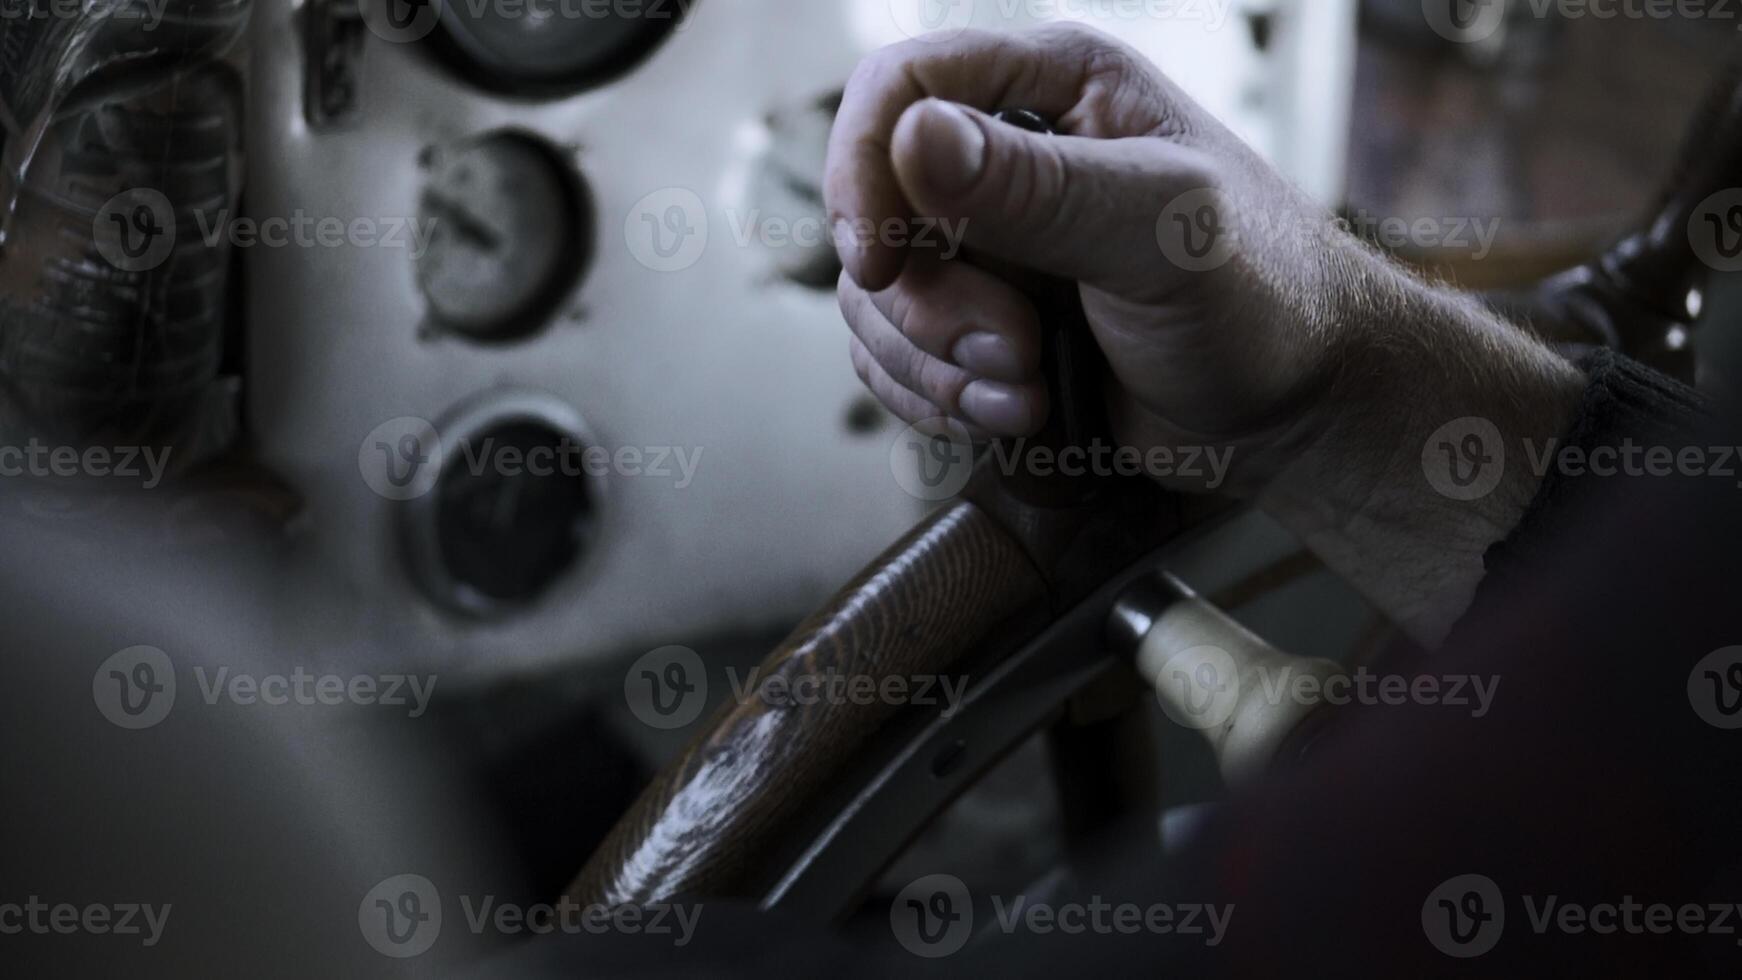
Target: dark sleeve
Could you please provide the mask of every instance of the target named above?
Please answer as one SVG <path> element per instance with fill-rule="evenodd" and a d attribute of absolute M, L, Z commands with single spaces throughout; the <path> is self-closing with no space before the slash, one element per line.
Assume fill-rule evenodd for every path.
<path fill-rule="evenodd" d="M 1678 453 L 1712 422 L 1710 406 L 1696 390 L 1612 351 L 1600 350 L 1579 361 L 1590 382 L 1570 428 L 1554 449 L 1555 455 L 1571 454 L 1590 460 L 1592 451 L 1607 447 L 1619 451 L 1663 447 Z M 1644 478 L 1641 474 L 1606 477 L 1572 473 L 1560 466 L 1550 466 L 1536 496 L 1512 533 L 1484 556 L 1488 575 L 1483 591 L 1506 587 L 1518 569 L 1538 564 L 1572 532 L 1592 495 L 1607 491 L 1611 483 Z"/>
<path fill-rule="evenodd" d="M 1736 931 L 1613 932 L 1539 927 L 1548 900 L 1590 908 L 1637 900 L 1676 910 L 1735 902 L 1742 889 L 1742 695 L 1717 688 L 1741 650 L 1742 490 L 1738 489 L 1742 407 L 1706 403 L 1691 390 L 1618 355 L 1601 354 L 1581 362 L 1590 379 L 1583 403 L 1559 446 L 1580 450 L 1702 447 L 1700 471 L 1680 466 L 1670 475 L 1547 475 L 1537 498 L 1510 537 L 1487 556 L 1489 572 L 1471 609 L 1442 648 L 1384 664 L 1383 672 L 1491 691 L 1486 707 L 1431 699 L 1342 707 L 1306 759 L 1233 798 L 1180 876 L 1188 888 L 1238 906 L 1237 922 L 1204 975 L 1265 975 L 1281 962 L 1313 964 L 1315 976 L 1735 976 Z M 1449 928 L 1441 899 L 1468 894 L 1469 875 L 1494 889 L 1492 950 L 1435 943 L 1435 928 Z"/>

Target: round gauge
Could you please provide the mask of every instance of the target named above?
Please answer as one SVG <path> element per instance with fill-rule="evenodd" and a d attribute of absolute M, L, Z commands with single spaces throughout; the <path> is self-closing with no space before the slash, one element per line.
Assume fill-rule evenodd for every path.
<path fill-rule="evenodd" d="M 496 391 L 471 399 L 440 423 L 438 475 L 431 493 L 411 500 L 401 512 L 401 527 L 413 578 L 430 598 L 452 611 L 480 618 L 497 618 L 529 607 L 568 577 L 584 557 L 597 532 L 603 484 L 587 457 L 597 446 L 577 412 L 563 402 L 539 391 Z"/>
<path fill-rule="evenodd" d="M 429 229 L 428 247 L 417 257 L 416 279 L 427 301 L 433 326 L 482 341 L 506 341 L 522 337 L 544 325 L 581 277 L 591 240 L 590 200 L 580 176 L 555 147 L 530 133 L 504 132 L 469 140 L 457 147 L 430 149 L 424 160 L 427 177 L 420 204 L 421 227 Z"/>
<path fill-rule="evenodd" d="M 574 91 L 610 80 L 634 66 L 676 28 L 695 0 L 645 0 L 629 4 L 603 3 L 593 0 L 524 0 L 512 3 L 473 3 L 466 0 L 442 0 L 436 38 L 466 76 L 481 86 L 513 94 L 540 95 Z"/>

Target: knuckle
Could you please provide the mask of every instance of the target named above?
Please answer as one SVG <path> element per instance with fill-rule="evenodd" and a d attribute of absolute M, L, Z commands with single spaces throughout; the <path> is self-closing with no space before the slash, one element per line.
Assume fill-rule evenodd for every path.
<path fill-rule="evenodd" d="M 910 356 L 911 346 L 896 332 L 887 328 L 868 330 L 865 335 L 868 357 L 875 367 L 904 383 L 913 376 L 913 366 Z"/>
<path fill-rule="evenodd" d="M 917 305 L 915 296 L 899 282 L 887 292 L 888 320 L 898 334 L 907 336 L 909 331 L 908 323 L 915 318 Z"/>
<path fill-rule="evenodd" d="M 873 393 L 886 408 L 897 415 L 910 420 L 921 411 L 920 401 L 888 375 L 880 374 L 874 378 L 870 386 Z"/>
<path fill-rule="evenodd" d="M 844 298 L 842 305 L 843 317 L 850 332 L 854 335 L 861 338 L 869 334 L 866 304 L 861 300 L 854 298 Z"/>
<path fill-rule="evenodd" d="M 908 40 L 877 49 L 861 59 L 850 74 L 843 92 L 843 99 L 869 98 L 874 101 L 910 86 L 913 66 L 933 45 L 917 40 Z"/>
<path fill-rule="evenodd" d="M 850 74 L 844 90 L 844 97 L 856 95 L 876 86 L 880 79 L 886 77 L 900 44 L 875 50 L 861 59 Z"/>
<path fill-rule="evenodd" d="M 1151 60 L 1122 42 L 1109 38 L 1083 53 L 1080 107 L 1086 116 L 1110 127 L 1108 135 L 1125 136 L 1149 135 L 1177 139 L 1193 138 L 1201 127 L 1193 117 L 1191 100 Z"/>
<path fill-rule="evenodd" d="M 968 381 L 966 373 L 934 358 L 924 357 L 918 365 L 918 375 L 917 390 L 938 406 L 955 407 Z"/>
<path fill-rule="evenodd" d="M 932 359 L 922 351 L 910 346 L 892 359 L 900 370 L 891 370 L 891 374 L 912 390 L 930 395 L 928 362 Z"/>
<path fill-rule="evenodd" d="M 1117 41 L 1104 30 L 1083 21 L 1065 20 L 1048 24 L 1034 29 L 1030 36 L 1041 45 L 1054 45 L 1067 48 L 1091 50 L 1119 47 Z"/>
<path fill-rule="evenodd" d="M 1120 41 L 1097 31 L 1092 45 L 1085 39 L 1080 42 L 1085 49 L 1083 67 L 1086 83 L 1100 82 L 1120 87 L 1134 80 L 1152 78 L 1156 70 L 1153 63 Z"/>
<path fill-rule="evenodd" d="M 923 351 L 932 350 L 936 345 L 938 317 L 929 304 L 920 296 L 908 294 L 897 310 L 898 314 L 895 324 L 899 332 L 915 347 Z"/>
<path fill-rule="evenodd" d="M 932 35 L 954 34 L 951 39 L 941 44 L 934 42 L 920 46 L 928 52 L 937 52 L 946 58 L 952 57 L 954 52 L 967 51 L 991 53 L 1004 43 L 1006 37 L 999 32 L 981 28 L 971 27 L 958 32 L 940 31 Z"/>

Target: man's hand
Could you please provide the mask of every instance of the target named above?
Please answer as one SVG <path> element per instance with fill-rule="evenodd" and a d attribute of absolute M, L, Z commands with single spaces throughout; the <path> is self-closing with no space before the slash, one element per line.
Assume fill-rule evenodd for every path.
<path fill-rule="evenodd" d="M 879 238 L 888 221 L 922 215 L 959 221 L 973 252 L 1082 283 L 1082 302 L 1116 379 L 1110 410 L 1121 442 L 1132 445 L 1233 445 L 1244 489 L 1257 490 L 1281 461 L 1272 450 L 1314 426 L 1344 343 L 1324 242 L 1331 220 L 1136 53 L 1091 30 L 1063 26 L 1025 35 L 968 34 L 942 45 L 916 42 L 881 51 L 866 62 L 849 84 L 834 133 L 825 186 L 846 269 L 840 284 L 841 305 L 854 334 L 854 363 L 885 404 L 910 422 L 950 415 L 991 436 L 1029 435 L 1042 425 L 1049 407 L 1039 374 L 1040 330 L 1033 309 L 1016 288 L 966 261 L 945 261 L 933 251 L 892 247 Z M 999 123 L 986 113 L 1005 107 L 1027 107 L 1056 120 L 1063 136 L 1044 136 Z"/>
<path fill-rule="evenodd" d="M 918 216 L 960 223 L 972 254 L 1080 283 L 1083 306 L 1112 371 L 1107 405 L 1120 443 L 1138 448 L 1195 446 L 1233 449 L 1232 491 L 1255 499 L 1420 638 L 1436 639 L 1466 606 L 1481 575 L 1480 554 L 1513 527 L 1541 480 L 1517 464 L 1481 501 L 1448 500 L 1423 477 L 1423 446 L 1437 429 L 1461 417 L 1487 417 L 1508 437 L 1558 436 L 1583 386 L 1577 370 L 1468 300 L 1424 284 L 1358 243 L 1137 53 L 1093 30 L 1063 25 L 1021 35 L 969 32 L 950 40 L 909 42 L 875 54 L 860 67 L 846 89 L 830 148 L 824 188 L 845 268 L 838 290 L 860 376 L 893 412 L 912 422 L 951 416 L 979 435 L 1014 436 L 1038 431 L 1050 409 L 1040 375 L 1040 323 L 1021 291 L 969 261 L 950 261 L 887 232 Z M 1002 108 L 1028 108 L 1056 121 L 1063 136 L 1033 135 L 988 115 Z"/>

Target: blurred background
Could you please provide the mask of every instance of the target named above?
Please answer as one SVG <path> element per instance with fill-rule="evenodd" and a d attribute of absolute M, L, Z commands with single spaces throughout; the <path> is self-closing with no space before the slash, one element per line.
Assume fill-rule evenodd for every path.
<path fill-rule="evenodd" d="M 1498 16 L 1449 21 L 1433 0 L 1200 0 L 1132 16 L 1137 5 L 876 0 L 673 0 L 634 18 L 535 16 L 497 4 L 258 0 L 167 0 L 163 34 L 142 41 L 131 24 L 7 26 L 20 67 L 6 76 L 7 249 L 0 257 L 0 434 L 8 444 L 168 446 L 165 478 L 136 492 L 52 477 L 4 481 L 11 586 L 41 617 L 20 669 L 65 673 L 60 682 L 12 688 L 42 725 L 78 729 L 67 745 L 160 738 L 162 764 L 186 763 L 194 725 L 269 727 L 313 782 L 344 780 L 346 789 L 310 794 L 256 774 L 263 787 L 225 798 L 240 812 L 320 808 L 332 841 L 369 835 L 381 809 L 370 764 L 331 768 L 354 725 L 285 712 L 173 718 L 154 735 L 106 726 L 91 710 L 90 673 L 118 650 L 162 647 L 187 692 L 193 665 L 439 677 L 428 713 L 383 724 L 486 827 L 492 859 L 532 895 L 560 888 L 653 770 L 706 721 L 654 726 L 630 665 L 674 644 L 697 651 L 723 699 L 726 668 L 745 668 L 937 502 L 912 492 L 901 428 L 862 391 L 847 358 L 819 184 L 825 142 L 842 87 L 859 58 L 928 26 L 1014 29 L 1064 17 L 1092 22 L 1139 48 L 1308 192 L 1400 259 L 1473 290 L 1519 290 L 1590 258 L 1643 223 L 1740 25 L 1721 19 L 1538 16 L 1528 4 L 1491 4 Z M 1293 653 L 1359 661 L 1398 640 L 1357 598 L 1265 519 L 1248 514 L 1180 552 L 1175 572 Z M 916 849 L 916 863 L 1025 881 L 1047 865 L 1056 807 L 1032 788 L 1045 748 L 1036 743 L 961 802 Z M 522 451 L 576 444 L 599 452 L 585 472 L 546 476 L 471 471 L 465 450 L 485 442 Z M 1154 713 L 1171 809 L 1221 792 L 1203 751 Z M 76 763 L 50 752 L 19 762 L 41 785 L 125 760 L 97 748 Z M 188 789 L 168 774 L 139 806 L 179 807 Z M 156 258 L 127 235 L 154 227 L 175 230 Z M 116 805 L 84 799 L 86 818 Z"/>

